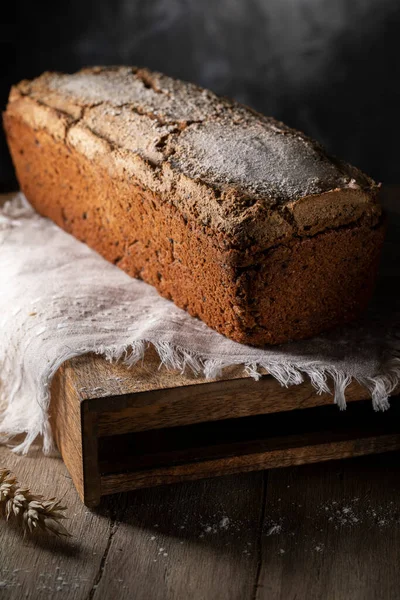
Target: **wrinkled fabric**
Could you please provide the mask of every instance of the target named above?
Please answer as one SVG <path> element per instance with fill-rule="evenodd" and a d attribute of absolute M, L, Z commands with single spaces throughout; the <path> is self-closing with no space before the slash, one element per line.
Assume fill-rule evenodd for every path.
<path fill-rule="evenodd" d="M 273 347 L 255 348 L 234 342 L 222 336 L 159 295 L 154 288 L 139 280 L 133 279 L 83 244 L 34 211 L 22 194 L 18 194 L 0 210 L 0 433 L 4 442 L 18 434 L 25 433 L 25 440 L 14 449 L 25 453 L 37 437 L 42 436 L 44 452 L 54 449 L 48 415 L 51 381 L 58 368 L 68 359 L 91 352 L 103 355 L 109 360 L 121 360 L 129 366 L 142 359 L 149 344 L 154 346 L 163 365 L 182 371 L 189 369 L 208 378 L 218 377 L 226 366 L 242 365 L 247 373 L 256 379 L 260 378 L 260 370 L 265 370 L 285 386 L 300 384 L 307 375 L 318 393 L 332 391 L 333 401 L 344 409 L 346 388 L 353 379 L 368 387 L 375 410 L 389 408 L 388 397 L 399 383 L 400 367 L 398 312 L 397 307 L 387 306 L 388 293 L 378 294 L 374 305 L 363 321 L 308 340 Z"/>

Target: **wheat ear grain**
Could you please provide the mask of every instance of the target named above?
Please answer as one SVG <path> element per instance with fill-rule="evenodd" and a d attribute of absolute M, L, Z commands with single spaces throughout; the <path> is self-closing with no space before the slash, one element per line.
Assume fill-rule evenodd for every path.
<path fill-rule="evenodd" d="M 0 517 L 8 520 L 14 517 L 25 533 L 32 533 L 38 529 L 60 536 L 70 537 L 70 534 L 60 521 L 66 517 L 63 513 L 67 508 L 61 505 L 59 501 L 54 498 L 46 499 L 43 496 L 34 494 L 27 488 L 21 487 L 16 478 L 7 468 L 0 468 Z"/>

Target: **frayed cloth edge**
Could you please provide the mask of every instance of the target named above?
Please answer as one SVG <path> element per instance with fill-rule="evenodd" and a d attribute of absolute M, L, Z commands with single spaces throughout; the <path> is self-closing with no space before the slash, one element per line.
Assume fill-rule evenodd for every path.
<path fill-rule="evenodd" d="M 109 362 L 120 362 L 129 368 L 144 360 L 146 351 L 150 345 L 154 347 L 160 360 L 159 367 L 165 366 L 168 370 L 176 370 L 182 373 L 188 370 L 197 376 L 203 376 L 207 379 L 214 379 L 221 376 L 226 367 L 243 366 L 244 372 L 254 379 L 259 380 L 263 371 L 272 376 L 284 387 L 301 384 L 308 376 L 317 394 L 331 393 L 335 404 L 343 411 L 346 407 L 346 389 L 354 379 L 369 391 L 374 410 L 387 410 L 389 406 L 389 397 L 400 381 L 400 358 L 394 356 L 386 366 L 385 374 L 366 378 L 352 377 L 340 369 L 315 361 L 302 365 L 270 359 L 253 363 L 245 363 L 241 360 L 207 357 L 177 345 L 163 341 L 138 340 L 133 343 L 124 345 L 102 346 L 95 348 L 86 348 L 79 352 L 74 352 L 51 365 L 42 376 L 43 391 L 38 397 L 38 417 L 32 425 L 22 430 L 13 423 L 13 397 L 8 398 L 8 405 L 0 420 L 0 443 L 9 443 L 17 435 L 26 434 L 24 441 L 11 449 L 16 453 L 26 454 L 35 440 L 41 435 L 44 455 L 54 453 L 55 447 L 50 426 L 48 413 L 50 398 L 51 381 L 56 372 L 66 360 L 92 352 L 104 356 Z M 330 380 L 334 386 L 332 391 L 329 385 Z M 3 389 L 3 395 L 7 391 Z"/>

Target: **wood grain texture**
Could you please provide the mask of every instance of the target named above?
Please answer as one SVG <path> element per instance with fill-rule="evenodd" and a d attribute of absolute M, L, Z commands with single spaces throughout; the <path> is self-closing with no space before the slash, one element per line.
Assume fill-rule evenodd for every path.
<path fill-rule="evenodd" d="M 67 390 L 81 401 L 88 400 L 88 410 L 98 413 L 98 435 L 102 436 L 154 429 L 261 414 L 332 404 L 332 395 L 327 393 L 318 395 L 309 382 L 287 388 L 280 385 L 273 377 L 266 375 L 258 382 L 244 374 L 241 368 L 226 369 L 222 377 L 213 380 L 159 367 L 159 360 L 153 348 L 149 348 L 144 361 L 129 369 L 120 363 L 111 364 L 98 355 L 87 355 L 68 361 L 60 375 L 68 378 Z M 354 382 L 347 389 L 347 402 L 365 399 L 370 396 L 365 388 Z"/>
<path fill-rule="evenodd" d="M 201 382 L 197 385 L 172 387 L 168 389 L 155 390 L 106 400 L 91 402 L 91 409 L 99 412 L 98 429 L 99 435 L 103 436 L 150 429 L 157 429 L 182 425 L 271 413 L 332 404 L 332 395 L 327 393 L 318 395 L 309 382 L 288 388 L 281 386 L 277 380 L 268 375 L 257 381 L 247 378 L 211 382 Z M 349 387 L 347 400 L 350 402 L 368 398 L 368 393 L 360 384 L 354 383 Z"/>
<path fill-rule="evenodd" d="M 126 498 L 126 511 L 112 539 L 109 553 L 104 565 L 103 576 L 93 596 L 94 600 L 106 600 L 113 598 L 143 600 L 216 600 L 220 599 L 239 600 L 251 600 L 258 566 L 255 546 L 262 517 L 262 508 L 265 501 L 265 474 L 254 474 L 151 489 L 129 494 Z"/>
<path fill-rule="evenodd" d="M 77 490 L 82 500 L 85 496 L 84 483 L 84 472 L 82 440 L 82 428 L 81 405 L 75 389 L 71 384 L 69 373 L 69 369 L 68 364 L 61 367 L 58 374 L 52 381 L 50 412 L 50 422 L 55 441 L 69 472 L 73 478 Z"/>
<path fill-rule="evenodd" d="M 0 597 L 9 600 L 28 598 L 41 600 L 56 597 L 78 600 L 88 597 L 99 571 L 102 557 L 106 548 L 111 524 L 110 515 L 112 504 L 104 504 L 102 510 L 95 514 L 89 512 L 78 497 L 66 468 L 61 459 L 44 457 L 40 449 L 25 457 L 17 456 L 3 445 L 0 449 L 0 463 L 13 470 L 21 483 L 30 486 L 32 490 L 49 497 L 56 496 L 63 499 L 63 503 L 68 506 L 67 513 L 68 519 L 65 524 L 73 537 L 69 540 L 41 536 L 34 540 L 28 537 L 24 539 L 20 531 L 10 524 L 0 521 Z"/>
<path fill-rule="evenodd" d="M 91 409 L 104 413 L 112 412 L 114 407 L 120 411 L 131 408 L 140 411 L 155 403 L 171 407 L 171 413 L 175 412 L 174 401 L 182 408 L 186 400 L 193 412 L 193 406 L 207 414 L 223 395 L 226 400 L 225 413 L 222 417 L 218 415 L 214 418 L 223 418 L 229 415 L 232 408 L 234 416 L 246 416 L 246 408 L 240 408 L 244 395 L 252 404 L 247 414 L 257 414 L 256 411 L 273 412 L 282 410 L 282 402 L 287 410 L 304 406 L 331 404 L 333 400 L 332 394 L 317 395 L 309 382 L 285 389 L 271 376 L 263 377 L 258 383 L 245 373 L 242 367 L 233 367 L 225 369 L 221 377 L 212 379 L 196 376 L 187 370 L 185 373 L 160 366 L 159 358 L 154 348 L 149 346 L 144 360 L 129 368 L 120 363 L 110 363 L 100 356 L 92 354 L 81 356 L 67 362 L 70 384 L 82 400 L 92 400 Z M 347 393 L 349 401 L 364 399 L 369 397 L 368 392 L 356 382 L 348 387 Z M 161 390 L 167 394 L 144 395 L 143 392 L 157 392 Z M 293 400 L 293 389 L 296 389 L 298 400 Z M 207 399 L 211 394 L 215 394 L 208 403 Z M 166 398 L 165 402 L 161 402 L 161 398 Z M 107 433 L 105 424 L 103 433 Z M 237 394 L 240 398 L 235 402 Z M 209 420 L 213 420 L 212 413 Z"/>
<path fill-rule="evenodd" d="M 112 363 L 106 360 L 101 356 L 94 354 L 89 354 L 77 357 L 69 361 L 71 382 L 83 400 L 88 399 L 98 399 L 144 392 L 189 386 L 197 386 L 214 381 L 222 381 L 239 378 L 249 378 L 244 372 L 242 367 L 232 367 L 225 369 L 222 377 L 211 379 L 206 379 L 201 376 L 196 376 L 188 370 L 183 373 L 177 370 L 169 369 L 160 366 L 160 360 L 153 346 L 149 346 L 146 351 L 145 360 L 140 361 L 132 367 L 128 368 L 120 362 Z"/>
<path fill-rule="evenodd" d="M 396 450 L 400 448 L 400 434 L 379 437 L 373 436 L 369 438 L 305 445 L 288 446 L 292 440 L 287 440 L 288 445 L 285 449 L 234 456 L 212 460 L 207 460 L 169 467 L 104 475 L 100 477 L 101 496 L 143 487 L 157 486 L 166 483 L 172 483 L 253 471 L 340 459 Z"/>
<path fill-rule="evenodd" d="M 81 503 L 61 460 L 42 456 L 40 452 L 28 457 L 17 457 L 3 446 L 0 450 L 0 463 L 14 469 L 20 479 L 37 491 L 62 496 L 68 507 L 68 526 L 74 537 L 66 542 L 50 538 L 34 541 L 22 538 L 18 530 L 0 521 L 0 597 L 6 600 L 62 598 L 66 600 L 107 600 L 113 598 L 143 600 L 297 600 L 305 598 L 309 600 L 397 600 L 400 587 L 400 506 L 399 453 L 234 476 L 142 490 L 114 497 L 105 501 L 101 510 L 90 512 Z"/>
<path fill-rule="evenodd" d="M 368 431 L 358 428 L 358 422 L 332 406 L 332 395 L 317 395 L 309 382 L 287 389 L 267 374 L 257 383 L 237 369 L 225 374 L 223 378 L 211 382 L 158 367 L 158 358 L 154 350 L 150 349 L 147 360 L 129 369 L 120 364 L 111 365 L 101 357 L 90 355 L 68 361 L 60 370 L 53 383 L 52 421 L 58 446 L 81 496 L 87 506 L 97 506 L 101 496 L 137 488 L 235 473 L 343 458 L 400 448 L 400 436 L 388 418 L 389 431 L 375 431 L 372 425 Z M 350 406 L 360 406 L 368 394 L 360 385 L 353 382 L 347 391 Z M 179 447 L 160 447 L 157 455 L 154 448 L 170 434 Z M 209 424 L 202 434 L 203 440 L 194 435 L 194 428 Z M 318 410 L 317 428 L 309 429 L 309 413 L 314 421 Z M 332 411 L 327 417 L 328 430 L 324 424 L 324 411 Z M 250 431 L 253 437 L 243 438 L 242 431 Z M 105 443 L 108 447 L 106 462 L 103 458 Z M 254 428 L 247 425 L 254 419 Z M 133 447 L 137 455 L 131 456 Z"/>
<path fill-rule="evenodd" d="M 394 600 L 399 597 L 400 571 L 398 567 L 400 556 L 400 503 L 399 454 L 392 454 L 312 466 L 270 472 L 264 520 L 261 539 L 260 570 L 256 585 L 256 600 L 320 600 L 324 598 L 339 600 Z"/>

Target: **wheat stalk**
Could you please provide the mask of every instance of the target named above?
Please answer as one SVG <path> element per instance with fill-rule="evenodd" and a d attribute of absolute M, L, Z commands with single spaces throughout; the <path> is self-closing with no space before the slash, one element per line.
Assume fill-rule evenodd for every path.
<path fill-rule="evenodd" d="M 25 533 L 32 533 L 38 529 L 55 534 L 57 536 L 63 536 L 70 537 L 69 533 L 60 521 L 67 517 L 62 513 L 67 508 L 62 506 L 59 501 L 53 498 L 47 500 L 42 496 L 31 493 L 29 489 L 21 487 L 16 478 L 8 469 L 2 468 L 0 471 L 0 517 L 4 518 L 8 521 L 13 516 L 21 526 Z"/>

